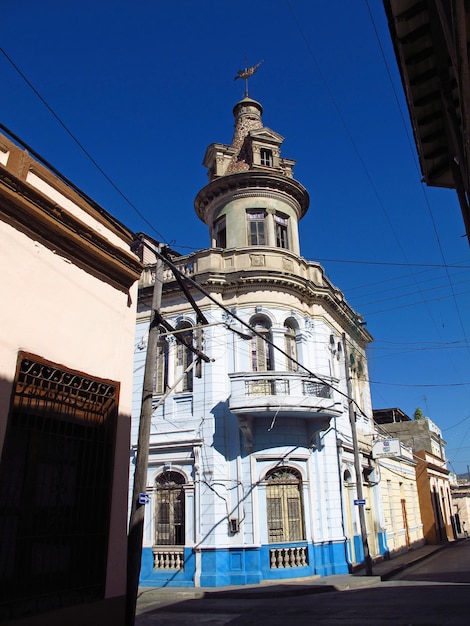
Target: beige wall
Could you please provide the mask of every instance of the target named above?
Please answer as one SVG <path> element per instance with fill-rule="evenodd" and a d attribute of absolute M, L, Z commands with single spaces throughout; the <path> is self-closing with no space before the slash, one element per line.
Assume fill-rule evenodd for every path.
<path fill-rule="evenodd" d="M 383 458 L 378 460 L 384 517 L 388 547 L 391 554 L 398 553 L 412 547 L 417 547 L 424 543 L 423 528 L 420 510 L 415 471 L 415 464 L 395 458 Z M 405 501 L 404 506 L 401 500 Z"/>
<path fill-rule="evenodd" d="M 87 374 L 120 382 L 119 420 L 117 438 L 115 485 L 127 483 L 130 417 L 131 412 L 132 369 L 136 292 L 135 286 L 131 292 L 132 306 L 127 305 L 128 295 L 95 278 L 37 242 L 32 242 L 27 236 L 0 220 L 0 267 L 11 269 L 0 274 L 0 289 L 2 294 L 2 305 L 0 309 L 0 327 L 3 331 L 0 340 L 0 373 L 6 392 L 1 394 L 0 414 L 7 414 L 10 397 L 9 387 L 14 377 L 19 349 L 33 353 L 46 359 Z M 125 592 L 124 581 L 119 574 L 125 566 L 126 546 L 119 543 L 109 554 L 110 566 L 107 586 L 109 595 L 119 595 Z M 114 494 L 111 537 L 122 525 L 127 505 L 127 491 L 117 489 Z M 3 444 L 6 421 L 2 419 L 0 440 Z"/>
<path fill-rule="evenodd" d="M 127 495 L 132 383 L 132 366 L 138 279 L 141 265 L 129 249 L 131 233 L 103 210 L 85 201 L 24 152 L 0 135 L 0 197 L 2 201 L 0 208 L 0 290 L 2 294 L 0 315 L 0 451 L 3 446 L 12 386 L 20 350 L 89 376 L 110 380 L 120 384 L 106 585 L 105 598 L 114 598 L 122 606 L 126 588 L 127 534 Z M 87 619 L 94 621 L 91 612 Z"/>

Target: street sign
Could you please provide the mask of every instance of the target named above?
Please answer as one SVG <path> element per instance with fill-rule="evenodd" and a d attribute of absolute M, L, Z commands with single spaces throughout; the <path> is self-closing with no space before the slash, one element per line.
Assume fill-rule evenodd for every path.
<path fill-rule="evenodd" d="M 362 506 L 366 504 L 366 500 L 364 499 L 356 499 L 355 501 L 354 499 L 354 504 L 357 505 Z"/>
<path fill-rule="evenodd" d="M 144 493 L 140 493 L 139 496 L 139 504 L 147 504 L 150 502 L 150 498 L 148 494 Z"/>

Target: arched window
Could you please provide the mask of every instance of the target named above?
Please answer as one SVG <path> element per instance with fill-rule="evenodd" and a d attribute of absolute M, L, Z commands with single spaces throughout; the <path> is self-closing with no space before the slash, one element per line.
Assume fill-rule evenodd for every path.
<path fill-rule="evenodd" d="M 193 390 L 193 373 L 192 369 L 185 373 L 186 369 L 190 366 L 193 360 L 194 353 L 190 349 L 178 341 L 176 347 L 175 372 L 175 382 L 182 377 L 175 390 L 180 392 Z M 178 333 L 178 336 L 184 338 L 189 345 L 193 345 L 193 333 L 189 322 L 183 322 L 177 325 L 176 330 L 183 331 Z"/>
<path fill-rule="evenodd" d="M 156 365 L 154 376 L 154 386 L 153 390 L 155 394 L 162 395 L 166 390 L 168 382 L 168 343 L 165 335 L 158 338 L 157 348 Z M 160 328 L 159 332 L 165 333 L 165 328 Z"/>
<path fill-rule="evenodd" d="M 185 482 L 183 475 L 178 472 L 172 471 L 168 471 L 161 474 L 157 479 L 155 484 L 156 492 L 155 517 L 155 545 L 184 545 L 185 541 L 185 532 L 184 519 L 185 515 L 184 498 L 184 490 L 183 486 Z"/>
<path fill-rule="evenodd" d="M 271 328 L 269 320 L 263 317 L 258 317 L 251 321 L 251 325 L 260 335 L 254 335 L 251 341 L 251 363 L 252 371 L 268 371 L 273 369 L 272 346 L 269 342 L 272 342 Z"/>
<path fill-rule="evenodd" d="M 286 367 L 287 371 L 298 371 L 298 366 L 296 362 L 298 359 L 297 349 L 296 334 L 296 329 L 292 321 L 288 320 L 284 323 L 284 331 L 285 345 L 284 350 L 288 356 L 286 358 Z"/>
<path fill-rule="evenodd" d="M 270 543 L 301 541 L 305 539 L 302 497 L 302 482 L 300 474 L 292 468 L 280 468 L 270 471 L 266 477 L 267 483 L 266 491 L 267 509 L 268 539 Z"/>

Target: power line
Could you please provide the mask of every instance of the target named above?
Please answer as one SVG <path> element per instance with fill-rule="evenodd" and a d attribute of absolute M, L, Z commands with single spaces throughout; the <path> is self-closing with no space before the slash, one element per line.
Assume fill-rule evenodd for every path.
<path fill-rule="evenodd" d="M 315 379 L 338 393 L 356 406 L 360 414 L 369 419 L 371 417 L 366 415 L 356 401 L 347 394 L 342 391 L 321 376 L 311 371 L 304 365 L 295 359 L 281 348 L 267 338 L 265 334 L 258 331 L 217 300 L 203 287 L 194 280 L 179 270 L 168 257 L 146 243 L 142 236 L 138 237 L 136 236 L 156 257 L 161 259 L 165 262 L 175 275 L 179 276 L 181 280 L 186 281 L 193 287 L 199 291 L 226 313 L 245 327 L 254 335 L 259 337 L 274 349 L 282 354 L 293 363 Z"/>
<path fill-rule="evenodd" d="M 1 46 L 0 50 L 7 60 L 57 121 L 71 138 L 108 182 L 145 223 L 155 232 L 160 239 L 169 245 L 164 236 L 156 230 L 153 225 L 121 190 L 118 186 L 103 169 L 89 152 L 78 139 L 70 130 L 60 117 L 48 103 L 11 58 Z M 40 157 L 41 162 L 46 163 L 44 159 L 35 153 L 36 158 Z M 22 141 L 15 137 L 15 141 L 17 141 L 26 147 Z M 13 138 L 13 134 L 2 126 Z M 48 163 L 48 168 L 51 169 L 51 167 Z M 53 168 L 54 173 L 58 172 Z"/>
<path fill-rule="evenodd" d="M 385 382 L 372 380 L 368 380 L 369 384 L 384 385 L 388 386 L 403 387 L 430 387 L 435 388 L 448 387 L 469 386 L 470 382 L 456 383 L 441 383 L 437 384 L 431 383 L 399 383 Z"/>
<path fill-rule="evenodd" d="M 443 263 L 440 264 L 436 263 L 426 263 L 394 262 L 362 260 L 339 259 L 316 258 L 320 262 L 342 263 L 351 264 L 356 264 L 371 265 L 405 267 L 439 268 L 458 269 L 470 269 L 470 265 L 458 265 Z M 393 278 L 388 280 L 394 280 Z"/>

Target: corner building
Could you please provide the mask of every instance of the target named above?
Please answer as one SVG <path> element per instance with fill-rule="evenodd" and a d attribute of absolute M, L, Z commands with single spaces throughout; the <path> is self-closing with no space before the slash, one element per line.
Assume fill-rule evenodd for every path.
<path fill-rule="evenodd" d="M 197 357 L 162 327 L 155 378 L 155 406 L 150 435 L 147 503 L 141 577 L 142 586 L 218 586 L 348 572 L 364 558 L 360 527 L 349 409 L 347 376 L 350 380 L 361 462 L 369 551 L 373 558 L 385 552 L 383 517 L 371 454 L 373 424 L 365 348 L 372 339 L 358 314 L 347 304 L 341 291 L 328 281 L 321 266 L 300 256 L 298 227 L 310 204 L 307 190 L 293 178 L 294 161 L 281 157 L 282 136 L 262 125 L 262 105 L 247 96 L 234 106 L 235 130 L 231 145 L 212 143 L 204 155 L 209 181 L 195 199 L 196 214 L 209 228 L 211 247 L 173 260 L 182 274 L 196 282 L 203 290 L 190 286 L 191 295 L 207 320 L 200 331 L 196 312 L 170 270 L 165 268 L 161 311 L 164 319 L 213 360 L 196 364 Z M 135 450 L 156 261 L 146 250 L 145 269 L 141 279 L 136 332 L 133 441 Z"/>

